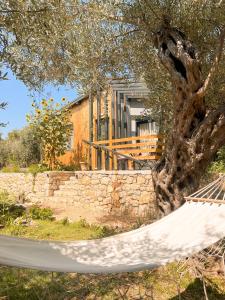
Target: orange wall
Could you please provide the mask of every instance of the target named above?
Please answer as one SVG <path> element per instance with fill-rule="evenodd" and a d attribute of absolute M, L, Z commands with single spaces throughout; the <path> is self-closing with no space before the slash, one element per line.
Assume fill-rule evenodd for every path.
<path fill-rule="evenodd" d="M 77 151 L 79 149 L 82 144 L 82 155 L 86 154 L 87 146 L 81 141 L 84 140 L 82 139 L 89 140 L 89 103 L 88 98 L 85 98 L 77 104 L 74 104 L 71 109 L 71 121 L 73 125 L 73 145 L 72 150 L 68 151 L 63 155 L 59 157 L 59 161 L 64 164 L 67 165 L 71 164 L 73 161 L 74 156 L 74 152 L 73 150 Z"/>
<path fill-rule="evenodd" d="M 59 161 L 67 166 L 73 162 L 74 152 L 78 149 L 78 145 L 82 145 L 82 155 L 88 154 L 87 153 L 88 146 L 81 141 L 84 140 L 89 140 L 89 101 L 88 97 L 79 102 L 78 104 L 74 104 L 71 108 L 71 121 L 73 125 L 74 132 L 73 143 L 73 151 L 67 151 L 63 156 L 59 157 Z M 94 140 L 96 137 L 96 130 L 97 108 L 97 101 L 96 96 L 93 99 L 93 116 L 94 122 L 93 120 Z M 105 115 L 104 106 L 104 101 L 105 93 L 101 93 L 101 116 Z M 108 98 L 108 106 L 110 111 L 111 94 L 109 91 Z"/>

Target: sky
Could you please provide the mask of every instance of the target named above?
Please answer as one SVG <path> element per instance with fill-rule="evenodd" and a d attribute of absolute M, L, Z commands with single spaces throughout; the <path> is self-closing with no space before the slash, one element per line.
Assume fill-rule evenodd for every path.
<path fill-rule="evenodd" d="M 13 75 L 11 71 L 9 71 L 7 76 L 8 80 L 0 80 L 0 102 L 7 102 L 8 104 L 5 110 L 0 110 L 0 123 L 3 122 L 8 124 L 5 128 L 0 128 L 0 133 L 2 134 L 3 138 L 7 137 L 7 133 L 15 129 L 19 129 L 27 125 L 25 115 L 33 110 L 31 105 L 34 98 L 31 97 L 31 93 L 25 85 Z M 41 93 L 35 93 L 35 100 L 39 101 L 44 98 L 49 98 L 51 97 L 58 101 L 63 97 L 71 101 L 75 99 L 78 95 L 76 89 L 64 86 L 56 87 L 48 85 L 44 89 Z"/>

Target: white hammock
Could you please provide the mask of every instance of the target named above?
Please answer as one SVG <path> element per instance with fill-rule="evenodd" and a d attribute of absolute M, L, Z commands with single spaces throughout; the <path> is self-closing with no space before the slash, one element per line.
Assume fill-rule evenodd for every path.
<path fill-rule="evenodd" d="M 146 269 L 154 268 L 167 263 L 187 257 L 207 247 L 216 242 L 225 236 L 225 206 L 222 202 L 224 195 L 224 190 L 222 186 L 224 178 L 216 181 L 209 186 L 208 190 L 219 183 L 221 192 L 217 199 L 220 198 L 221 203 L 202 202 L 199 194 L 195 193 L 192 201 L 187 201 L 183 206 L 164 218 L 150 225 L 129 232 L 106 238 L 95 240 L 68 242 L 40 241 L 31 240 L 6 236 L 0 236 L 0 264 L 4 265 L 30 268 L 49 271 L 89 273 L 106 273 L 136 271 Z M 211 195 L 210 201 L 216 197 L 220 190 Z M 197 198 L 201 202 L 194 202 Z M 204 194 L 203 200 L 208 196 Z"/>

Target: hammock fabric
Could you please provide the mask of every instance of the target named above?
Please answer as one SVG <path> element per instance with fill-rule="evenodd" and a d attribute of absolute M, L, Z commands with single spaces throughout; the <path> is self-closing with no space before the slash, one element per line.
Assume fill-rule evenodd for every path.
<path fill-rule="evenodd" d="M 0 264 L 4 265 L 30 268 L 49 271 L 89 273 L 107 273 L 135 271 L 154 268 L 167 263 L 185 258 L 194 254 L 216 242 L 225 236 L 225 204 L 219 203 L 201 202 L 187 201 L 183 206 L 169 215 L 154 223 L 138 229 L 129 232 L 106 238 L 95 240 L 69 242 L 37 241 L 0 235 Z M 199 193 L 194 193 L 194 199 L 201 199 Z M 224 194 L 224 189 L 221 183 L 224 179 L 220 181 L 220 188 Z M 221 192 L 220 197 L 224 197 Z M 214 184 L 218 184 L 217 180 Z"/>

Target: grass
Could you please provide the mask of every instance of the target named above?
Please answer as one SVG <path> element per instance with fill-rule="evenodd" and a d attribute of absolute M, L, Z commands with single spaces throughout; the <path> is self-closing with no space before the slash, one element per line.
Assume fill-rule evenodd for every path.
<path fill-rule="evenodd" d="M 152 271 L 106 275 L 90 275 L 54 273 L 5 267 L 0 267 L 0 300 L 11 300 L 69 300 L 98 299 L 109 300 L 132 299 L 177 300 L 181 299 L 192 300 L 198 300 L 205 299 L 202 282 L 187 271 L 180 279 L 177 269 L 177 264 L 173 263 Z M 7 234 L 31 238 L 40 239 L 72 240 L 79 239 L 86 239 L 102 237 L 108 233 L 103 227 L 89 225 L 83 220 L 70 224 L 65 220 L 60 222 L 43 220 L 35 220 L 33 226 L 9 225 L 0 231 L 1 234 Z M 225 281 L 223 277 L 214 276 L 207 278 L 207 287 L 209 300 L 225 300 Z M 179 289 L 181 298 L 177 295 Z"/>
<path fill-rule="evenodd" d="M 11 224 L 2 229 L 0 232 L 2 234 L 17 236 L 26 237 L 26 238 L 56 240 L 72 240 L 89 239 L 98 238 L 104 236 L 106 231 L 104 227 L 88 225 L 83 220 L 73 223 L 69 223 L 65 224 L 61 221 L 55 222 L 57 221 L 39 220 L 32 221 L 32 226 L 24 226 Z"/>
<path fill-rule="evenodd" d="M 166 267 L 162 267 L 155 271 L 146 271 L 135 273 L 126 273 L 114 275 L 88 275 L 72 274 L 52 273 L 4 267 L 0 268 L 0 299 L 25 300 L 46 300 L 64 300 L 101 299 L 105 300 L 124 299 L 128 300 L 132 299 L 179 300 L 176 276 L 174 278 L 174 271 L 177 265 L 173 264 Z M 205 299 L 201 281 L 187 273 L 181 280 L 180 285 L 180 299 L 187 300 L 201 300 Z M 207 285 L 209 300 L 225 300 L 225 284 L 223 279 L 208 278 Z"/>
<path fill-rule="evenodd" d="M 205 299 L 202 282 L 191 273 L 187 271 L 182 277 L 179 276 L 177 263 L 173 263 L 152 271 L 106 275 L 84 275 L 73 273 L 68 274 L 44 272 L 27 269 L 22 269 L 7 267 L 0 267 L 0 300 L 81 300 L 85 299 L 89 300 L 93 299 L 106 300 L 134 299 L 167 300 L 198 300 Z M 112 234 L 107 228 L 99 226 L 89 225 L 84 219 L 74 223 L 69 223 L 67 219 L 61 221 L 41 220 L 31 220 L 31 225 L 27 226 L 20 225 L 13 222 L 7 224 L 4 228 L 0 230 L 0 234 L 4 234 L 37 239 L 60 240 L 70 240 L 98 238 Z M 206 277 L 207 288 L 209 300 L 225 300 L 225 280 L 223 276 Z"/>

